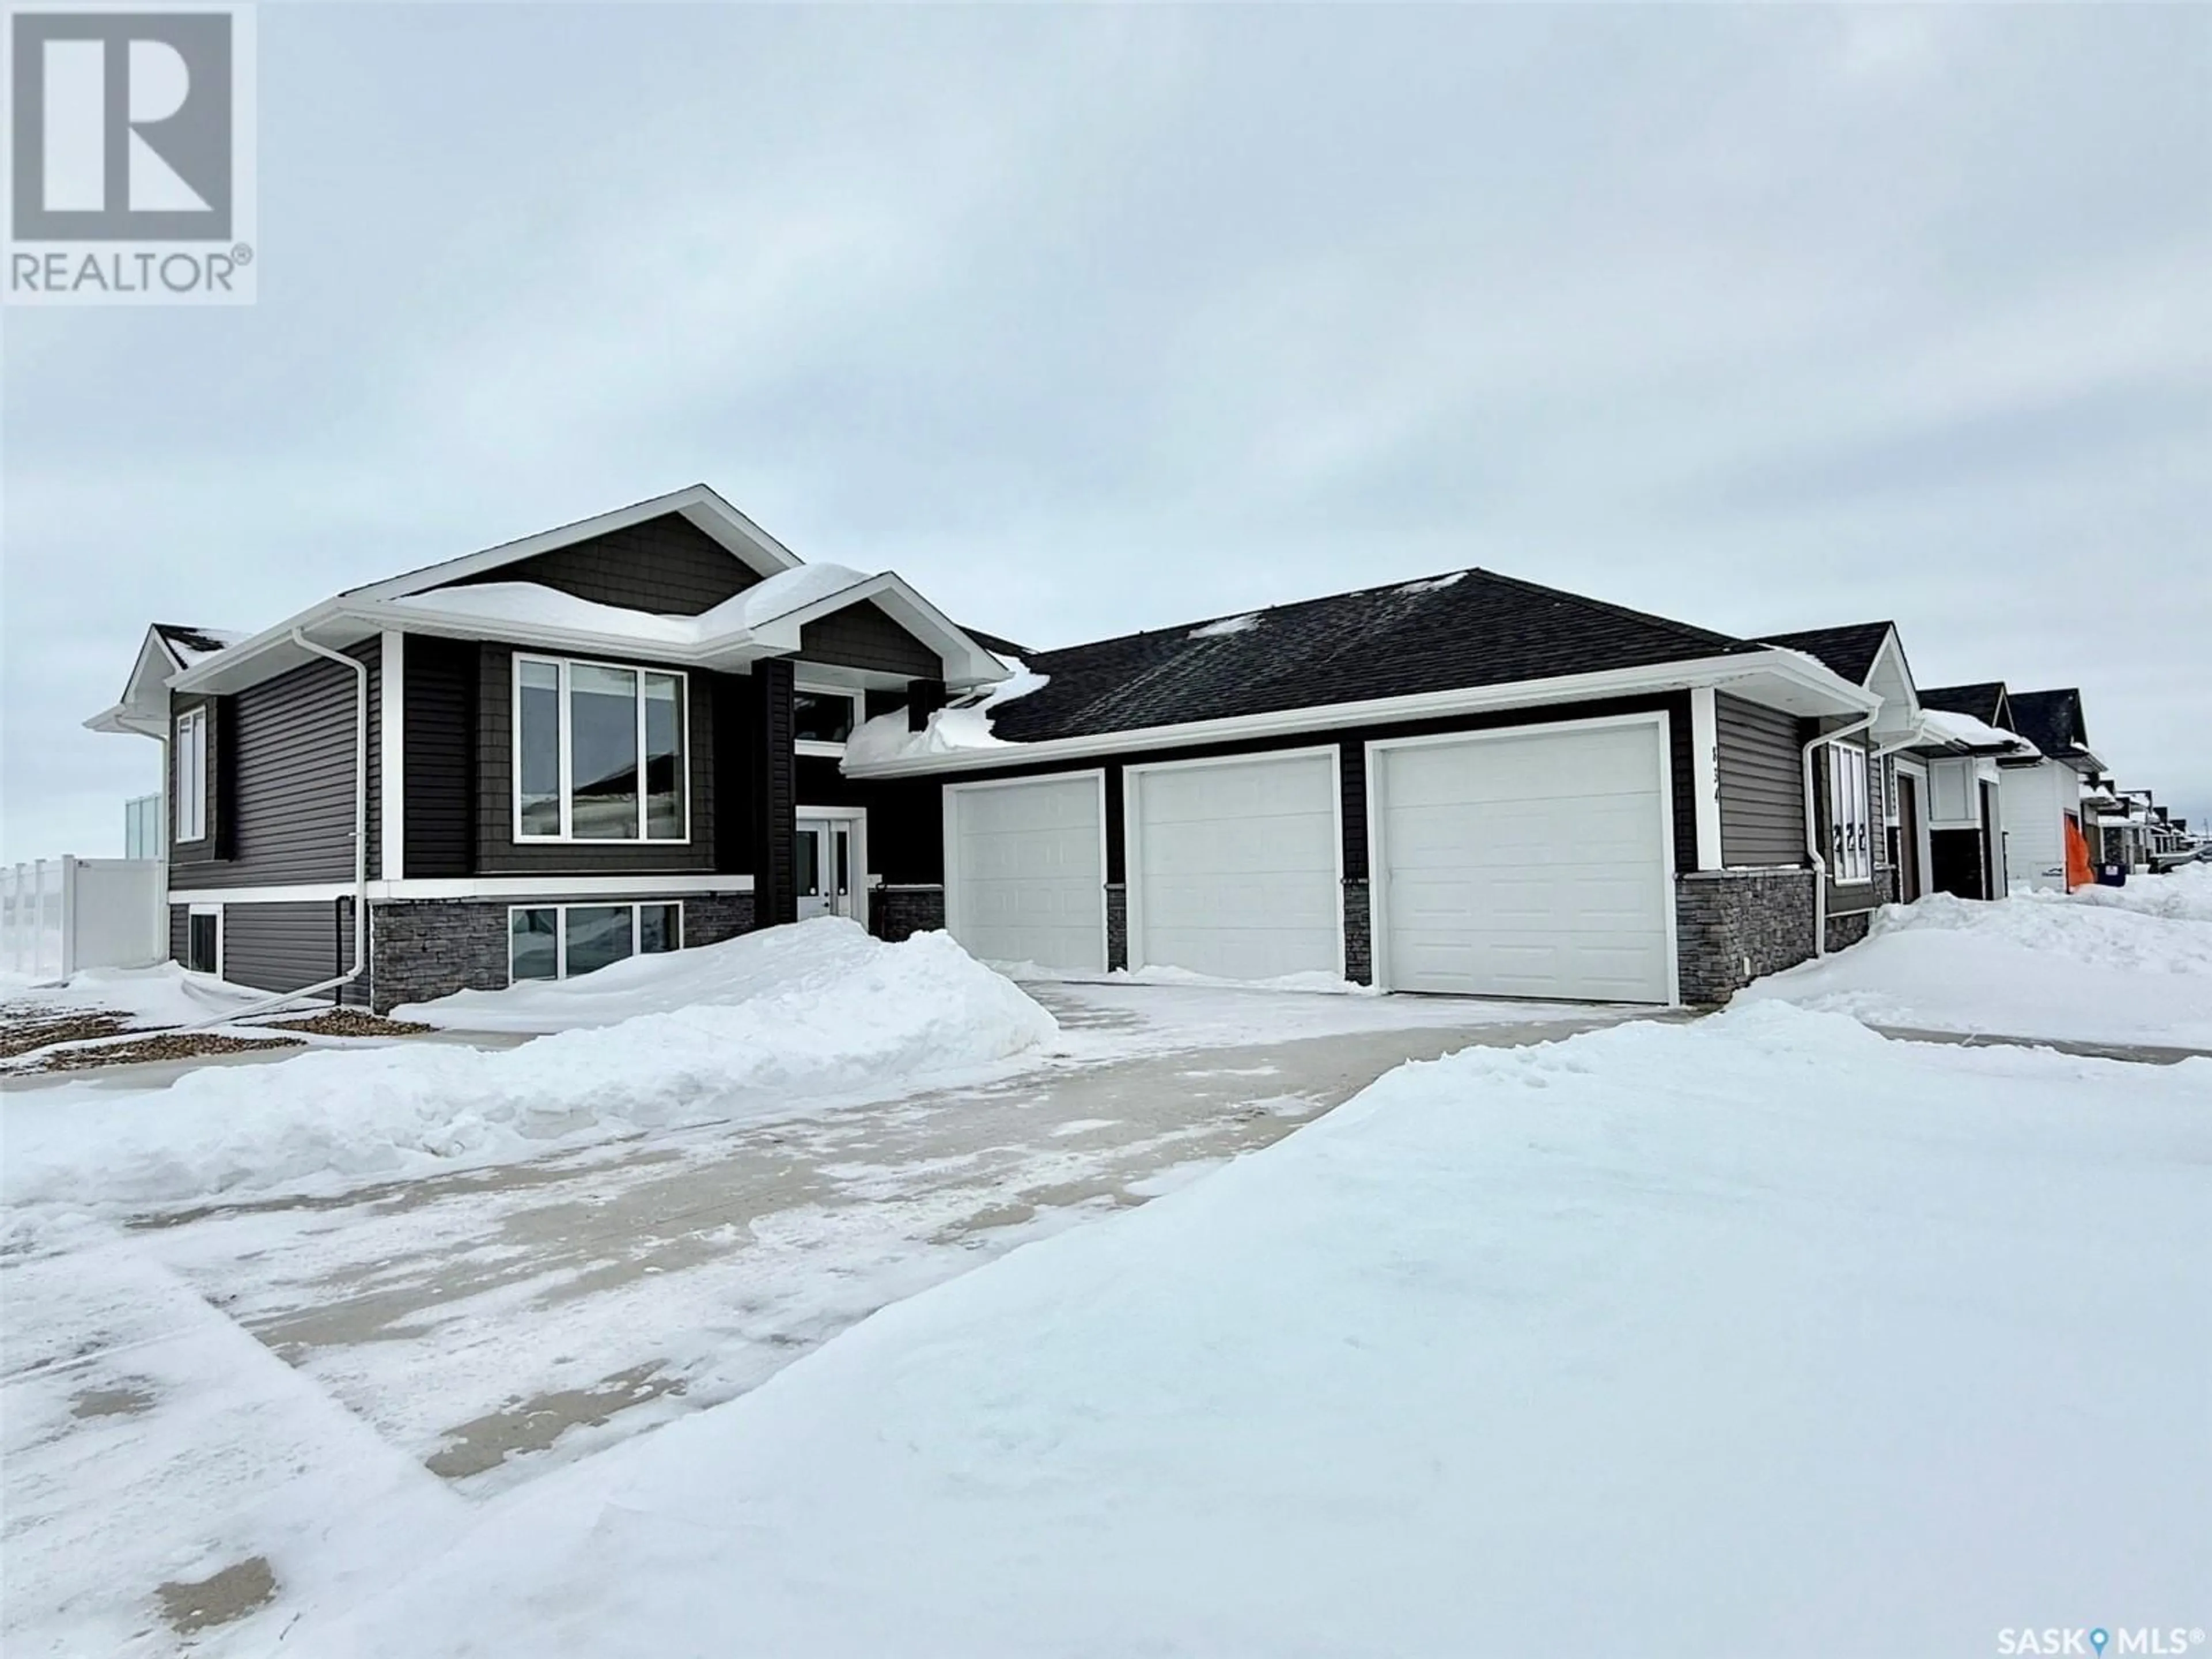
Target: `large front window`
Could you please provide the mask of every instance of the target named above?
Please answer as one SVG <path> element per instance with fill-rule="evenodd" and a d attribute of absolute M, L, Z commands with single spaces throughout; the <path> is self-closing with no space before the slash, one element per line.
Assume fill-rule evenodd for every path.
<path fill-rule="evenodd" d="M 673 672 L 520 655 L 516 659 L 514 716 L 516 798 L 515 835 L 519 840 L 620 841 L 687 839 L 684 676 Z"/>
<path fill-rule="evenodd" d="M 1863 749 L 1831 744 L 1829 750 L 1830 860 L 1832 878 L 1838 883 L 1869 882 L 1872 878 L 1872 848 L 1868 757 Z"/>

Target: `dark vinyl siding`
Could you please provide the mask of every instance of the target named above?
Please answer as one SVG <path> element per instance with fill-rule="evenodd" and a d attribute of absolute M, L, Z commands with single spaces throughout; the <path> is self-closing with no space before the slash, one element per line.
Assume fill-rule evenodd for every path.
<path fill-rule="evenodd" d="M 188 951 L 189 908 L 185 906 L 169 906 L 168 913 L 169 958 L 180 964 L 185 961 Z"/>
<path fill-rule="evenodd" d="M 404 873 L 409 878 L 461 877 L 474 873 L 476 846 L 475 710 L 481 649 L 477 643 L 411 635 L 404 641 L 404 741 L 405 804 Z"/>
<path fill-rule="evenodd" d="M 489 570 L 453 585 L 532 582 L 595 602 L 662 614 L 698 615 L 760 581 L 758 574 L 680 514 L 672 514 Z"/>
<path fill-rule="evenodd" d="M 1679 872 L 1696 868 L 1695 807 L 1691 768 L 1688 693 L 1681 692 L 1386 724 L 1340 732 L 1292 733 L 1254 739 L 1132 752 L 1113 757 L 981 769 L 933 779 L 884 781 L 869 786 L 870 842 L 884 849 L 874 860 L 887 883 L 908 884 L 935 884 L 943 881 L 942 786 L 1014 776 L 1105 770 L 1109 882 L 1123 880 L 1121 775 L 1125 765 L 1306 748 L 1333 742 L 1340 746 L 1345 875 L 1347 880 L 1364 879 L 1368 873 L 1365 744 L 1371 740 L 1525 726 L 1622 714 L 1665 713 L 1671 782 L 1675 867 Z"/>
<path fill-rule="evenodd" d="M 224 905 L 222 911 L 223 975 L 228 982 L 272 991 L 293 991 L 330 980 L 351 966 L 352 927 L 349 919 L 342 928 L 339 924 L 340 904 L 331 900 Z M 361 980 L 342 988 L 345 1002 L 366 1004 L 368 999 L 366 974 Z"/>
<path fill-rule="evenodd" d="M 1723 695 L 1715 696 L 1723 861 L 1727 866 L 1804 866 L 1807 857 L 1802 745 L 1808 737 L 1798 717 Z"/>
<path fill-rule="evenodd" d="M 865 601 L 805 624 L 801 629 L 799 657 L 802 660 L 890 672 L 922 678 L 941 677 L 945 666 L 938 655 L 908 632 L 872 601 Z"/>
<path fill-rule="evenodd" d="M 356 679 L 351 670 L 320 659 L 220 699 L 211 726 L 210 839 L 174 850 L 172 885 L 192 889 L 352 880 L 355 872 Z M 380 641 L 371 638 L 347 652 L 369 669 L 369 739 L 367 756 L 368 874 L 378 876 Z"/>
<path fill-rule="evenodd" d="M 620 874 L 710 873 L 714 868 L 715 790 L 713 674 L 686 671 L 688 768 L 690 790 L 690 837 L 687 842 L 517 842 L 514 834 L 514 647 L 488 642 L 479 647 L 477 735 L 477 872 L 487 874 Z M 607 659 L 622 666 L 654 666 L 648 661 Z M 596 660 L 570 653 L 570 660 Z"/>
<path fill-rule="evenodd" d="M 715 735 L 714 811 L 711 824 L 695 824 L 695 831 L 713 851 L 714 870 L 719 873 L 752 873 L 757 852 L 756 804 L 757 732 L 756 677 L 750 675 L 704 675 L 708 683 Z"/>
<path fill-rule="evenodd" d="M 770 659 L 759 663 L 754 670 L 753 731 L 750 749 L 756 769 L 750 782 L 754 831 L 755 915 L 757 925 L 772 926 L 796 920 L 795 822 L 797 801 L 796 757 L 793 744 L 793 665 L 788 659 Z"/>

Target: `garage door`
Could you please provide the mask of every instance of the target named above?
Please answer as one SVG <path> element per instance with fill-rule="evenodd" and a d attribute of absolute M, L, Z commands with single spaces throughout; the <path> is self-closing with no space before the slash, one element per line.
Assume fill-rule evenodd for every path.
<path fill-rule="evenodd" d="M 1660 726 L 1647 722 L 1560 731 L 1535 730 L 1376 750 L 1380 877 L 1378 961 L 1384 984 L 1394 989 L 1545 998 L 1662 1002 L 1669 998 L 1668 810 Z"/>
<path fill-rule="evenodd" d="M 973 955 L 988 961 L 1035 963 L 1066 970 L 1102 972 L 1106 968 L 1102 784 L 1097 773 L 1011 783 L 949 787 L 945 791 L 947 928 Z"/>
<path fill-rule="evenodd" d="M 1129 769 L 1125 776 L 1129 833 L 1128 861 L 1132 966 L 1174 967 L 1229 979 L 1256 980 L 1312 971 L 1340 976 L 1341 900 L 1334 750 L 1279 757 Z"/>

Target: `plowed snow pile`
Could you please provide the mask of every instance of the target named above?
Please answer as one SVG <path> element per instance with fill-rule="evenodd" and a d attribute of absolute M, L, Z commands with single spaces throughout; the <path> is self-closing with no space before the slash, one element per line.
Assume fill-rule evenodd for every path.
<path fill-rule="evenodd" d="M 2144 878 L 2121 889 L 2088 889 L 2071 895 L 2033 894 L 1988 903 L 1936 896 L 1878 913 L 1868 939 L 1856 946 L 1759 981 L 1737 994 L 1737 1002 L 1778 1000 L 1894 1027 L 2107 1042 L 2212 1048 L 2212 866 L 2194 866 L 2172 875 Z"/>
<path fill-rule="evenodd" d="M 918 1079 L 975 1072 L 1036 1048 L 1057 1030 L 1052 1016 L 939 932 L 887 945 L 848 920 L 824 918 L 672 955 L 635 958 L 575 981 L 466 995 L 410 1009 L 410 1016 L 480 1029 L 556 1032 L 510 1050 L 488 1051 L 424 1040 L 386 1048 L 319 1051 L 279 1064 L 194 1070 L 167 1089 L 123 1093 L 82 1085 L 25 1093 L 8 1103 L 4 1188 L 10 1200 L 69 1200 L 93 1206 L 198 1200 L 512 1159 L 642 1127 L 787 1113 L 823 1098 L 876 1092 Z"/>

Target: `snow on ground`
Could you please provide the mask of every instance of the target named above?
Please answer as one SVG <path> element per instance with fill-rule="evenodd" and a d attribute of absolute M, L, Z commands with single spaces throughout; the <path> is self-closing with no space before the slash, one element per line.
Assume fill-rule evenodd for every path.
<path fill-rule="evenodd" d="M 96 969 L 82 970 L 64 983 L 30 981 L 16 975 L 0 976 L 0 1001 L 16 1010 L 38 1016 L 108 1012 L 141 1026 L 175 1026 L 221 1018 L 268 1000 L 268 993 L 231 985 L 210 975 L 191 973 L 171 963 L 143 969 Z"/>
<path fill-rule="evenodd" d="M 2125 890 L 2090 889 L 2070 895 L 2027 894 L 1990 903 L 1937 895 L 1878 912 L 1868 939 L 1857 945 L 1761 980 L 1737 994 L 1735 1002 L 1784 1001 L 1893 1027 L 2111 1043 L 2136 1043 L 2212 1048 L 2212 884 L 2189 872 L 2132 883 Z"/>
<path fill-rule="evenodd" d="M 1644 1021 L 1532 1049 L 1476 1049 L 1395 1071 L 1331 1117 L 1110 1223 L 1051 1237 L 884 1311 L 746 1395 L 495 1499 L 465 1540 L 363 1607 L 331 1593 L 290 1633 L 289 1650 L 404 1656 L 502 1650 L 523 1631 L 536 1654 L 1445 1653 L 1832 1654 L 1991 1652 L 2002 1628 L 2101 1621 L 2201 1626 L 2212 1524 L 2201 1498 L 2212 1374 L 2212 1060 L 2154 1068 L 2037 1051 L 1892 1043 L 1835 1016 L 1759 1005 L 1687 1025 Z"/>
<path fill-rule="evenodd" d="M 544 1030 L 550 1009 L 574 1012 L 577 1028 L 498 1051 L 426 1042 L 375 1048 L 317 1051 L 273 1065 L 193 1070 L 166 1089 L 131 1095 L 85 1085 L 24 1092 L 8 1105 L 4 1189 L 9 1198 L 137 1206 L 283 1190 L 322 1190 L 374 1177 L 537 1156 L 554 1147 L 652 1127 L 798 1111 L 808 1102 L 908 1087 L 919 1081 L 979 1071 L 1033 1051 L 1055 1034 L 1054 1018 L 1011 982 L 972 960 L 942 933 L 886 945 L 847 919 L 824 918 L 665 957 L 635 959 L 567 986 L 526 986 L 417 1009 L 493 1028 Z"/>

